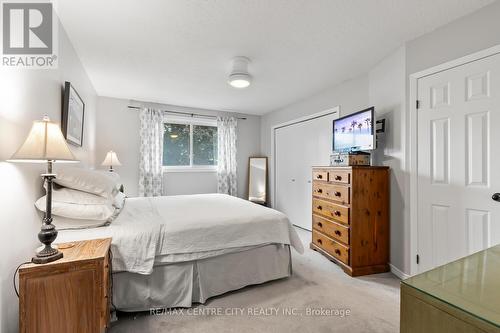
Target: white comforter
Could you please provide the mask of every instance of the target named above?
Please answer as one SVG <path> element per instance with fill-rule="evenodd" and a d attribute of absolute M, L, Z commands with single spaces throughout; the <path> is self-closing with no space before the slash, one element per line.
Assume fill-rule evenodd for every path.
<path fill-rule="evenodd" d="M 303 247 L 301 242 L 286 216 L 278 211 L 227 195 L 217 194 L 203 194 L 199 195 L 172 196 L 148 198 L 128 198 L 120 214 L 109 226 L 89 229 L 60 231 L 56 242 L 64 242 L 96 238 L 112 237 L 113 271 L 125 271 L 143 274 L 151 274 L 156 259 L 160 257 L 162 262 L 175 262 L 199 259 L 271 243 L 292 245 L 299 253 L 303 253 Z"/>

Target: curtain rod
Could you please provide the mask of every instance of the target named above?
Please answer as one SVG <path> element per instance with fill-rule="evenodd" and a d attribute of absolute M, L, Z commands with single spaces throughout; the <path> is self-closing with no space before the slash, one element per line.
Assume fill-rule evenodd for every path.
<path fill-rule="evenodd" d="M 206 115 L 202 114 L 185 112 L 176 111 L 164 110 L 160 110 L 164 113 L 169 113 L 176 114 L 187 115 L 193 117 L 215 118 L 217 118 L 217 116 L 211 115 Z M 141 109 L 141 107 L 135 106 L 130 106 L 129 104 L 128 108 L 133 109 Z M 244 117 L 236 117 L 237 119 L 241 120 L 245 120 L 248 118 Z"/>

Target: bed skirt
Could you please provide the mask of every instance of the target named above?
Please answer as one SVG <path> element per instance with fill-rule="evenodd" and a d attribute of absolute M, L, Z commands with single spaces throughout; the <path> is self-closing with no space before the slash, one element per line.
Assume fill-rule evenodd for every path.
<path fill-rule="evenodd" d="M 147 275 L 125 272 L 113 273 L 113 303 L 117 310 L 130 312 L 137 311 L 148 311 L 152 309 L 180 307 L 191 307 L 193 303 L 204 303 L 208 298 L 251 285 L 259 284 L 269 281 L 291 276 L 291 257 L 289 245 L 271 244 L 247 250 L 194 261 L 159 265 L 154 267 L 152 274 Z"/>

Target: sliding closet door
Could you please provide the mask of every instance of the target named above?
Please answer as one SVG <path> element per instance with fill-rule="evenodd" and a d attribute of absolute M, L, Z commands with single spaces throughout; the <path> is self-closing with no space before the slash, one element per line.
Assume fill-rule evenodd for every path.
<path fill-rule="evenodd" d="M 293 224 L 311 231 L 311 199 L 312 195 L 311 180 L 311 168 L 315 165 L 328 165 L 331 152 L 332 136 L 332 120 L 338 118 L 337 113 L 327 115 L 275 129 L 276 185 L 276 197 L 275 208 L 287 215 Z"/>

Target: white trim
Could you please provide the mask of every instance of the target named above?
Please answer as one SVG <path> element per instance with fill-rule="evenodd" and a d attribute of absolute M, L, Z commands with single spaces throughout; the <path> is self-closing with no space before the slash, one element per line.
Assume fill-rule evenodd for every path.
<path fill-rule="evenodd" d="M 418 139 L 417 130 L 417 115 L 416 102 L 418 98 L 418 80 L 424 77 L 431 75 L 460 66 L 492 56 L 500 53 L 500 44 L 490 48 L 477 52 L 462 57 L 430 68 L 425 70 L 410 74 L 409 79 L 409 116 L 408 114 L 410 131 L 409 150 L 409 164 L 410 184 L 410 247 L 411 251 L 410 256 L 410 274 L 413 275 L 417 273 L 418 269 L 416 261 L 416 257 L 418 250 L 418 167 L 417 144 Z"/>
<path fill-rule="evenodd" d="M 275 145 L 276 139 L 275 141 L 276 130 L 280 128 L 296 124 L 302 122 L 314 119 L 328 115 L 336 113 L 340 116 L 340 106 L 335 106 L 335 107 L 320 112 L 305 116 L 294 119 L 289 121 L 278 124 L 271 127 L 271 159 L 270 163 L 271 167 L 271 173 L 273 189 L 271 195 L 271 205 L 273 208 L 275 204 L 276 194 L 276 163 L 275 158 L 276 149 Z"/>
<path fill-rule="evenodd" d="M 470 54 L 432 67 L 412 74 L 411 73 L 410 77 L 418 78 L 422 78 L 426 76 L 432 75 L 442 71 L 448 70 L 455 67 L 461 66 L 468 63 L 472 62 L 500 53 L 500 44 L 471 54 Z"/>
<path fill-rule="evenodd" d="M 190 167 L 188 166 L 184 167 L 178 166 L 180 167 L 168 166 L 163 166 L 163 173 L 171 173 L 190 172 L 209 173 L 213 173 L 217 172 L 217 166 L 210 167 L 210 166 L 205 167 L 205 166 L 198 167 L 194 166 L 195 167 Z"/>
<path fill-rule="evenodd" d="M 393 265 L 394 264 L 389 263 L 391 273 L 393 274 L 402 280 L 404 280 L 410 277 L 410 275 L 406 274 L 402 271 Z"/>
<path fill-rule="evenodd" d="M 276 125 L 272 127 L 272 131 L 279 128 L 289 126 L 298 123 L 310 120 L 321 117 L 338 112 L 340 117 L 340 106 L 336 106 L 333 108 L 329 109 L 313 114 L 301 117 L 282 123 Z"/>

